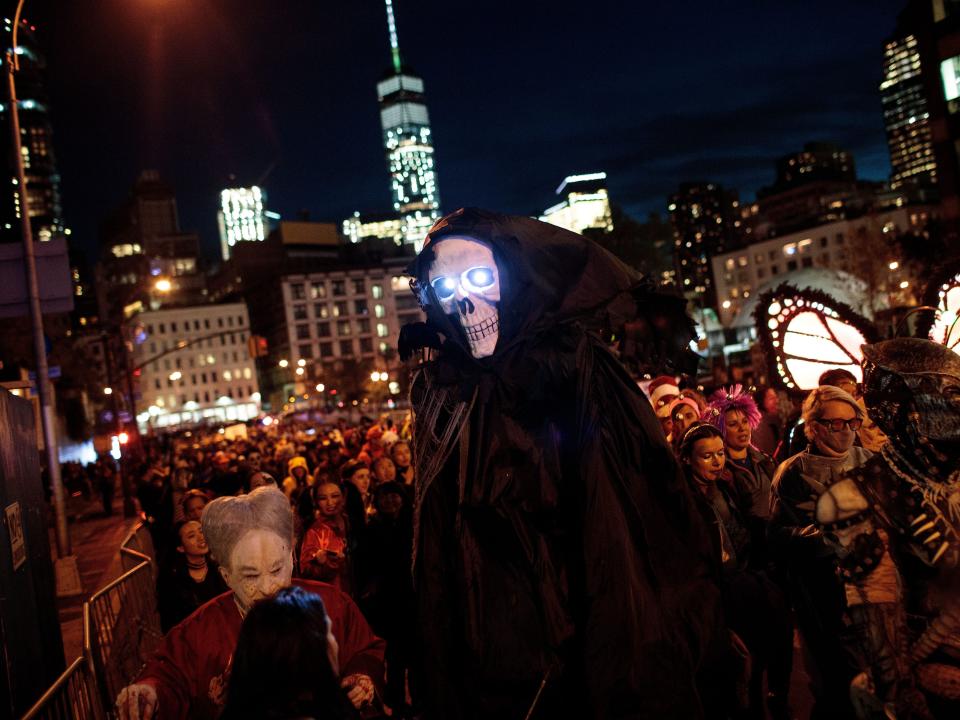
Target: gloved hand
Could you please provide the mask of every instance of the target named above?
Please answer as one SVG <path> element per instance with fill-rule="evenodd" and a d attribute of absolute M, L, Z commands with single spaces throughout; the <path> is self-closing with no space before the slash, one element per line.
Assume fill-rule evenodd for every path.
<path fill-rule="evenodd" d="M 424 348 L 431 348 L 439 350 L 441 343 L 441 338 L 437 331 L 423 322 L 405 324 L 401 329 L 398 342 L 398 353 L 401 360 L 405 362 L 417 352 Z"/>

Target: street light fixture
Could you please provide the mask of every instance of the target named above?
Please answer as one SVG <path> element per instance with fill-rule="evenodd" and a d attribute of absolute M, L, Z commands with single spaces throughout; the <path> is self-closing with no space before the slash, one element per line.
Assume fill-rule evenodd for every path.
<path fill-rule="evenodd" d="M 155 289 L 159 292 L 164 292 L 162 293 L 170 292 L 172 288 L 172 284 L 170 280 L 165 278 L 161 278 L 156 281 L 155 285 Z"/>
<path fill-rule="evenodd" d="M 108 396 L 112 395 L 113 391 L 112 387 L 105 387 L 103 391 L 104 395 Z"/>
<path fill-rule="evenodd" d="M 288 367 L 289 363 L 287 359 L 281 359 L 278 364 L 280 368 L 284 368 Z"/>
<path fill-rule="evenodd" d="M 305 371 L 306 370 L 302 367 L 298 367 L 296 370 L 296 375 L 300 376 L 304 375 Z"/>
<path fill-rule="evenodd" d="M 169 375 L 169 380 L 174 382 L 179 380 L 182 378 L 182 374 L 179 370 L 174 372 Z"/>
<path fill-rule="evenodd" d="M 321 383 L 320 383 L 316 385 L 316 391 L 322 393 L 325 389 L 325 385 Z"/>
<path fill-rule="evenodd" d="M 299 358 L 297 362 L 298 367 L 303 368 L 306 364 L 306 360 L 302 358 Z"/>

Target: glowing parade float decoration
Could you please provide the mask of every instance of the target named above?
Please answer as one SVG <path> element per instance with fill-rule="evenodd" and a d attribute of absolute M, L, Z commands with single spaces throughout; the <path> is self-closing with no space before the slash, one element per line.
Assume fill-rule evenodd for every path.
<path fill-rule="evenodd" d="M 927 286 L 922 301 L 924 306 L 937 311 L 924 313 L 917 327 L 917 336 L 927 337 L 935 342 L 945 345 L 955 352 L 960 352 L 960 278 L 960 262 L 954 262 L 935 272 Z"/>
<path fill-rule="evenodd" d="M 761 295 L 754 317 L 756 322 L 759 341 L 774 373 L 789 390 L 808 390 L 816 387 L 821 373 L 831 368 L 843 368 L 854 374 L 859 383 L 862 379 L 862 345 L 877 340 L 872 323 L 845 304 L 818 290 L 808 289 L 801 290 L 788 284 L 783 284 Z"/>

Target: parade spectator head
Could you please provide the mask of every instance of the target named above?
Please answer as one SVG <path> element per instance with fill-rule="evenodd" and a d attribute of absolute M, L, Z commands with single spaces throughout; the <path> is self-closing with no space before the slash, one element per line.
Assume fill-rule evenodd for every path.
<path fill-rule="evenodd" d="M 856 437 L 856 432 L 862 424 L 863 411 L 851 395 L 838 387 L 831 385 L 821 385 L 810 392 L 802 405 L 802 418 L 806 437 L 821 454 L 831 457 L 843 457 L 852 446 Z"/>
<path fill-rule="evenodd" d="M 332 519 L 340 515 L 344 508 L 344 493 L 342 488 L 339 484 L 329 480 L 318 482 L 315 488 L 314 501 L 317 508 L 321 516 L 326 519 Z"/>
<path fill-rule="evenodd" d="M 833 368 L 822 373 L 818 381 L 818 385 L 822 386 L 826 385 L 838 387 L 846 392 L 855 398 L 859 392 L 857 378 L 850 371 L 840 368 Z"/>
<path fill-rule="evenodd" d="M 212 457 L 212 463 L 217 470 L 224 471 L 229 467 L 230 462 L 230 458 L 228 454 L 222 450 L 218 450 Z"/>
<path fill-rule="evenodd" d="M 287 465 L 288 473 L 299 482 L 304 482 L 308 474 L 308 465 L 306 459 L 301 456 L 295 456 L 289 460 Z"/>
<path fill-rule="evenodd" d="M 370 470 L 362 461 L 354 460 L 346 463 L 341 467 L 340 474 L 342 480 L 351 482 L 360 492 L 364 497 L 369 492 L 370 486 Z"/>
<path fill-rule="evenodd" d="M 395 465 L 399 472 L 405 471 L 410 465 L 412 461 L 412 453 L 408 442 L 402 440 L 395 443 L 391 448 L 390 453 Z"/>
<path fill-rule="evenodd" d="M 679 393 L 677 397 L 680 399 L 688 398 L 694 401 L 698 408 L 699 414 L 702 414 L 703 410 L 706 409 L 707 401 L 703 394 L 697 390 L 692 388 L 684 388 Z"/>
<path fill-rule="evenodd" d="M 280 490 L 270 487 L 262 487 L 246 495 L 234 497 L 222 497 L 209 503 L 204 510 L 202 528 L 213 558 L 219 563 L 222 576 L 235 595 L 239 606 L 244 613 L 257 601 L 273 595 L 280 589 L 290 585 L 293 567 L 294 517 L 288 500 Z"/>
<path fill-rule="evenodd" d="M 773 387 L 767 386 L 763 386 L 755 392 L 755 399 L 762 413 L 773 415 L 779 414 L 779 396 L 777 392 Z"/>
<path fill-rule="evenodd" d="M 672 431 L 672 419 L 670 409 L 670 404 L 680 393 L 675 378 L 668 376 L 659 376 L 650 382 L 648 389 L 650 401 L 661 424 L 664 436 L 669 437 Z"/>
<path fill-rule="evenodd" d="M 394 519 L 399 516 L 403 508 L 406 496 L 402 485 L 396 482 L 384 482 L 375 489 L 375 502 L 378 515 Z"/>
<path fill-rule="evenodd" d="M 702 489 L 717 482 L 723 472 L 726 460 L 725 445 L 719 429 L 710 423 L 701 422 L 693 425 L 687 429 L 681 439 L 678 450 L 678 454 L 688 476 Z"/>
<path fill-rule="evenodd" d="M 249 478 L 249 489 L 251 492 L 259 487 L 268 486 L 277 487 L 278 485 L 276 479 L 266 472 L 256 472 Z"/>
<path fill-rule="evenodd" d="M 202 491 L 198 489 L 190 489 L 182 497 L 180 501 L 183 514 L 185 520 L 189 520 L 200 521 L 203 511 L 209 500 L 208 496 Z"/>
<path fill-rule="evenodd" d="M 397 472 L 394 462 L 389 458 L 385 456 L 374 461 L 372 468 L 374 477 L 377 483 L 391 482 L 395 480 Z"/>
<path fill-rule="evenodd" d="M 193 520 L 187 520 L 176 524 L 175 532 L 177 551 L 185 556 L 188 561 L 203 558 L 208 554 L 209 548 L 202 531 L 201 522 Z"/>
<path fill-rule="evenodd" d="M 752 432 L 760 424 L 761 414 L 753 398 L 738 384 L 727 388 L 722 388 L 713 394 L 703 417 L 705 421 L 715 426 L 720 432 L 728 448 L 735 452 L 745 451 L 751 444 Z"/>
<path fill-rule="evenodd" d="M 259 471 L 262 466 L 262 453 L 258 450 L 254 449 L 248 453 L 246 462 L 249 469 L 255 472 Z"/>
<path fill-rule="evenodd" d="M 357 717 L 340 684 L 338 664 L 338 645 L 332 634 L 330 621 L 321 598 L 298 587 L 289 587 L 281 590 L 274 596 L 256 603 L 243 621 L 233 659 L 225 707 L 220 717 L 225 720 L 237 718 L 327 718 L 336 719 Z"/>
<path fill-rule="evenodd" d="M 695 400 L 689 397 L 682 397 L 678 396 L 669 405 L 670 416 L 672 424 L 671 428 L 674 439 L 678 439 L 688 427 L 700 419 L 700 409 Z"/>
<path fill-rule="evenodd" d="M 651 403 L 656 410 L 668 404 L 679 395 L 680 391 L 675 378 L 670 376 L 659 376 L 651 381 L 648 387 L 648 391 Z"/>

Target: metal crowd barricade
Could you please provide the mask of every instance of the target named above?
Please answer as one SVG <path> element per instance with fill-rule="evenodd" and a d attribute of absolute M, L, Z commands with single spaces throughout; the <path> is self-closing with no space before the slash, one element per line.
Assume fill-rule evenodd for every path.
<path fill-rule="evenodd" d="M 118 693 L 137 676 L 163 638 L 157 611 L 153 562 L 136 551 L 127 549 L 128 554 L 142 556 L 139 564 L 93 595 L 88 602 L 90 609 L 90 639 L 92 660 L 101 691 L 101 697 L 105 707 L 111 708 Z"/>
<path fill-rule="evenodd" d="M 105 716 L 90 649 L 90 624 L 89 607 L 85 604 L 83 613 L 84 641 L 83 654 L 75 660 L 24 716 L 22 720 L 103 720 Z"/>
<path fill-rule="evenodd" d="M 129 532 L 122 542 L 120 548 L 121 562 L 124 572 L 132 569 L 145 559 L 150 561 L 152 565 L 152 571 L 156 581 L 156 555 L 152 537 L 146 524 L 141 521 Z"/>

